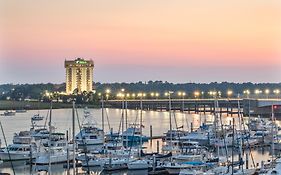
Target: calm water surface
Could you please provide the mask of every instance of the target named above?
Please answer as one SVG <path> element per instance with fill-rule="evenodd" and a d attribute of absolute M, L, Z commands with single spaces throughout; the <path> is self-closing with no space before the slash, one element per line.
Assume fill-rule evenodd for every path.
<path fill-rule="evenodd" d="M 8 144 L 12 143 L 13 133 L 30 129 L 31 123 L 30 118 L 35 114 L 39 113 L 44 116 L 48 116 L 48 110 L 30 110 L 25 113 L 18 113 L 14 116 L 9 117 L 1 116 L 0 117 Z M 160 136 L 169 129 L 169 112 L 143 111 L 143 123 L 145 127 L 143 130 L 144 135 L 150 136 L 150 124 L 153 128 L 153 136 Z M 199 127 L 201 122 L 209 121 L 209 122 L 213 121 L 213 115 L 192 114 L 176 112 L 172 114 L 172 124 L 173 128 L 176 128 L 175 122 L 179 126 L 183 126 L 185 130 L 189 130 L 192 121 L 194 128 Z M 57 132 L 66 132 L 66 130 L 71 130 L 72 126 L 72 109 L 54 109 L 52 112 L 52 120 Z M 122 109 L 105 109 L 105 131 L 108 132 L 112 128 L 116 131 L 118 131 L 122 114 Z M 269 151 L 260 148 L 253 151 L 253 155 L 257 164 L 260 161 L 269 159 Z M 24 165 L 24 162 L 15 162 L 15 168 L 16 174 L 30 174 L 30 169 L 28 165 Z M 127 110 L 128 124 L 139 121 L 140 111 L 136 110 Z M 99 127 L 101 128 L 101 109 L 88 109 L 92 114 L 94 119 Z M 54 165 L 52 168 L 52 175 L 67 174 L 62 167 L 62 165 Z M 156 151 L 156 140 L 148 142 L 144 144 L 148 151 Z M 12 173 L 9 163 L 0 164 L 0 172 L 7 172 Z M 115 174 L 147 174 L 143 171 L 135 172 L 126 171 L 114 173 Z M 78 109 L 78 117 L 81 123 L 83 119 L 83 109 Z M 229 123 L 232 119 L 232 117 L 223 116 L 223 123 Z M 3 132 L 0 132 L 0 136 L 2 143 L 2 147 L 6 146 L 4 145 Z M 93 169 L 94 174 L 99 174 L 100 169 Z M 38 124 L 44 125 L 44 121 L 40 121 Z M 78 128 L 77 119 L 76 121 L 76 131 Z M 5 111 L 0 111 L 1 114 Z M 278 121 L 279 125 L 280 121 Z"/>

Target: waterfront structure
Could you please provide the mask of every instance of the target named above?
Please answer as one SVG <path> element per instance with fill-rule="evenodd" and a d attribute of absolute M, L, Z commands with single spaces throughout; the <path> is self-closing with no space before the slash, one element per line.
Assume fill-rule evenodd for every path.
<path fill-rule="evenodd" d="M 77 93 L 81 93 L 85 91 L 88 92 L 92 91 L 93 75 L 94 62 L 91 60 L 85 60 L 81 58 L 78 58 L 74 60 L 65 60 L 66 78 L 66 93 L 68 94 L 72 94 L 76 89 Z"/>

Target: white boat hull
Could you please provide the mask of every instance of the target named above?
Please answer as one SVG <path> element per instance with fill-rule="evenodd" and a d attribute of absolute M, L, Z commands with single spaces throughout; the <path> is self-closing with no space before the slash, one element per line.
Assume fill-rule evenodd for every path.
<path fill-rule="evenodd" d="M 143 160 L 135 160 L 137 161 L 133 161 L 129 163 L 128 164 L 128 169 L 131 170 L 137 170 L 148 169 L 149 167 L 149 165 L 147 161 Z"/>
<path fill-rule="evenodd" d="M 48 165 L 49 163 L 54 164 L 64 163 L 67 162 L 68 158 L 67 160 L 67 156 L 66 154 L 52 155 L 48 156 L 48 154 L 44 154 L 46 155 L 37 156 L 34 162 L 34 164 L 41 165 Z M 73 154 L 70 153 L 69 156 L 69 161 L 72 161 L 73 159 Z M 49 162 L 49 158 L 50 156 L 50 160 Z"/>
<path fill-rule="evenodd" d="M 7 161 L 11 161 L 9 160 L 13 161 L 24 160 L 29 160 L 30 158 L 30 152 L 19 152 L 9 151 L 9 154 L 8 153 L 8 152 L 0 152 L 0 160 Z M 33 153 L 32 155 L 32 159 L 36 157 L 36 153 Z M 9 155 L 10 154 L 10 157 Z"/>

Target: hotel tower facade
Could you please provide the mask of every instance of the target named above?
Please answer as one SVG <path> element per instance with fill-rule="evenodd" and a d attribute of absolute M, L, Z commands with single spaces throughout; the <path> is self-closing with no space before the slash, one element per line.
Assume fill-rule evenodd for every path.
<path fill-rule="evenodd" d="M 88 92 L 92 91 L 93 78 L 93 74 L 94 62 L 91 60 L 85 60 L 81 58 L 78 58 L 74 60 L 65 60 L 66 78 L 66 92 L 67 94 L 71 94 L 75 91 L 73 90 L 77 90 L 77 93 L 81 93 L 85 91 Z"/>

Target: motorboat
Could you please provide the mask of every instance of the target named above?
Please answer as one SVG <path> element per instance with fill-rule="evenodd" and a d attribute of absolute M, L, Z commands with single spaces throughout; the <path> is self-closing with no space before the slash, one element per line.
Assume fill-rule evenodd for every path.
<path fill-rule="evenodd" d="M 69 150 L 67 155 L 67 149 L 71 148 L 70 147 L 70 146 L 65 138 L 65 135 L 66 134 L 57 132 L 56 134 L 55 132 L 50 134 L 48 139 L 42 139 L 41 141 L 42 147 L 35 160 L 33 163 L 38 165 L 42 165 L 53 164 L 62 163 L 73 160 L 73 150 Z"/>
<path fill-rule="evenodd" d="M 131 170 L 138 170 L 147 169 L 151 166 L 151 162 L 147 160 L 143 159 L 138 159 L 140 160 L 134 160 L 128 163 L 128 169 Z"/>
<path fill-rule="evenodd" d="M 2 114 L 0 115 L 3 116 L 15 116 L 16 112 L 15 111 L 11 111 L 7 110 Z"/>
<path fill-rule="evenodd" d="M 28 111 L 24 109 L 23 109 L 19 109 L 14 112 L 19 113 L 24 113 Z"/>
<path fill-rule="evenodd" d="M 276 161 L 276 166 L 268 171 L 266 174 L 267 175 L 281 175 L 281 159 L 279 158 L 280 159 L 276 159 L 275 163 Z"/>
<path fill-rule="evenodd" d="M 78 147 L 94 145 L 103 145 L 104 143 L 104 134 L 103 130 L 96 127 L 90 124 L 86 125 L 84 124 L 82 128 L 78 134 L 76 136 L 76 142 L 78 145 Z"/>
<path fill-rule="evenodd" d="M 197 170 L 191 168 L 187 168 L 185 169 L 181 169 L 179 175 L 205 175 L 205 173 L 203 171 Z"/>
<path fill-rule="evenodd" d="M 44 117 L 39 115 L 40 114 L 34 114 L 36 115 L 32 116 L 31 120 L 34 121 L 39 121 L 44 119 Z"/>
<path fill-rule="evenodd" d="M 37 146 L 32 137 L 31 136 L 29 131 L 20 131 L 19 133 L 15 133 L 13 139 L 13 143 L 7 146 L 7 147 L 0 150 L 0 160 L 7 161 L 25 160 L 34 159 L 37 154 Z"/>
<path fill-rule="evenodd" d="M 104 132 L 102 129 L 98 128 L 96 122 L 90 117 L 92 116 L 87 107 L 84 110 L 84 118 L 82 123 L 82 127 L 79 133 L 75 136 L 75 140 L 78 145 L 78 148 L 82 148 L 84 149 L 86 145 L 86 148 L 90 148 L 87 146 L 99 145 L 103 145 L 105 140 L 104 137 Z"/>
<path fill-rule="evenodd" d="M 115 159 L 109 158 L 109 161 L 104 164 L 103 167 L 103 171 L 111 171 L 120 170 L 127 169 L 128 167 L 128 162 L 131 161 L 127 158 L 117 158 Z"/>
<path fill-rule="evenodd" d="M 147 136 L 143 136 L 141 133 L 141 127 L 144 127 L 137 124 L 130 124 L 127 130 L 122 133 L 121 136 L 122 138 L 123 136 L 123 141 L 134 142 L 147 142 L 149 138 Z"/>
<path fill-rule="evenodd" d="M 15 143 L 17 144 L 11 144 L 7 146 L 9 147 L 0 150 L 0 160 L 5 161 L 14 161 L 25 160 L 29 160 L 35 158 L 37 154 L 37 147 L 35 143 L 29 144 L 21 144 Z"/>
<path fill-rule="evenodd" d="M 44 149 L 46 150 L 38 155 L 33 163 L 37 165 L 44 165 L 53 164 L 64 163 L 68 161 L 72 161 L 73 159 L 73 152 L 69 152 L 69 155 L 67 155 L 67 152 L 65 148 L 63 147 L 49 147 Z"/>

